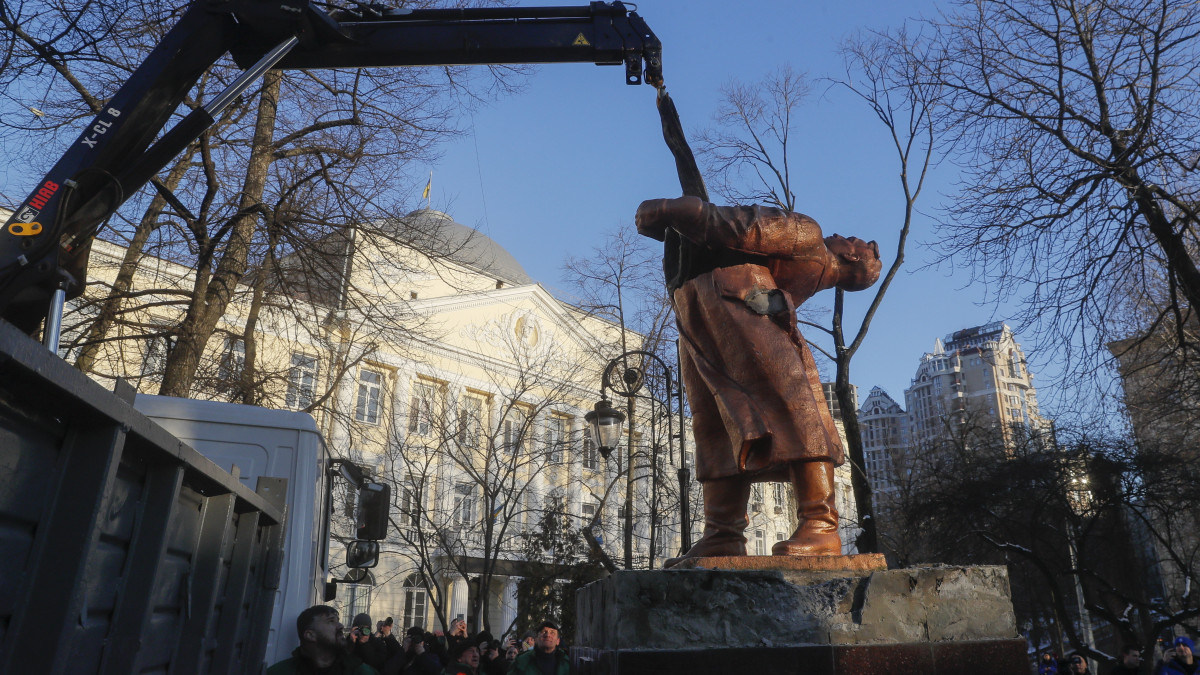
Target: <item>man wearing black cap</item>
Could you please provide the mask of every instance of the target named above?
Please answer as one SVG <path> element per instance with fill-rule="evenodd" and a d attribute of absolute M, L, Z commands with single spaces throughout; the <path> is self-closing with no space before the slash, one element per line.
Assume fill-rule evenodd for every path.
<path fill-rule="evenodd" d="M 365 663 L 378 671 L 382 670 L 387 661 L 387 652 L 386 647 L 382 640 L 373 635 L 373 624 L 369 615 L 365 613 L 361 613 L 355 616 L 348 640 L 348 647 L 350 652 L 361 659 Z"/>
<path fill-rule="evenodd" d="M 422 627 L 412 627 L 407 630 L 400 650 L 390 658 L 382 671 L 383 675 L 438 675 L 442 669 L 442 663 L 428 646 L 435 641 L 434 635 L 427 633 Z"/>
<path fill-rule="evenodd" d="M 1184 636 L 1177 636 L 1173 642 L 1173 648 L 1164 651 L 1162 663 L 1158 666 L 1157 675 L 1191 675 L 1197 671 L 1197 662 L 1194 656 L 1195 645 L 1191 638 Z"/>
<path fill-rule="evenodd" d="M 379 631 L 379 637 L 385 646 L 388 661 L 401 649 L 400 643 L 396 636 L 392 634 L 393 624 L 393 619 L 389 615 L 381 624 Z"/>
<path fill-rule="evenodd" d="M 558 649 L 560 641 L 558 624 L 548 620 L 539 624 L 534 640 L 534 648 L 518 656 L 508 671 L 509 675 L 570 675 L 571 670 L 569 660 L 564 650 Z"/>

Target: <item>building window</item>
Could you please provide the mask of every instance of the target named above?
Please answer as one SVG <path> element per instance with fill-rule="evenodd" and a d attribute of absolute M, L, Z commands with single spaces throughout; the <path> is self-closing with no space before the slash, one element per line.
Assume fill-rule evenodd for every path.
<path fill-rule="evenodd" d="M 434 388 L 430 384 L 418 382 L 414 384 L 410 399 L 408 429 L 409 433 L 425 436 L 429 435 L 433 421 L 433 408 Z"/>
<path fill-rule="evenodd" d="M 766 546 L 765 531 L 759 528 L 755 533 L 754 543 L 755 555 L 766 555 Z"/>
<path fill-rule="evenodd" d="M 357 398 L 355 412 L 355 419 L 360 422 L 371 424 L 379 424 L 379 413 L 382 376 L 379 372 L 362 368 L 359 372 Z"/>
<path fill-rule="evenodd" d="M 424 628 L 425 623 L 427 600 L 427 590 L 419 581 L 415 573 L 406 578 L 403 585 L 404 589 L 404 602 L 403 627 L 417 627 Z"/>
<path fill-rule="evenodd" d="M 581 506 L 581 514 L 585 526 L 591 523 L 593 517 L 595 517 L 599 507 L 598 503 L 592 502 L 584 502 Z M 597 527 L 602 527 L 602 519 L 597 518 L 596 523 Z"/>
<path fill-rule="evenodd" d="M 751 504 L 751 510 L 754 512 L 760 512 L 763 510 L 764 502 L 764 491 L 761 483 L 755 483 L 752 485 Z"/>
<path fill-rule="evenodd" d="M 558 515 L 566 513 L 566 499 L 561 489 L 556 488 L 545 498 L 544 507 L 547 512 Z"/>
<path fill-rule="evenodd" d="M 346 589 L 346 611 L 347 615 L 353 617 L 360 613 L 369 613 L 370 609 L 370 601 L 371 585 L 367 584 L 345 584 L 341 587 Z"/>
<path fill-rule="evenodd" d="M 173 350 L 177 341 L 176 337 L 168 332 L 170 330 L 168 326 L 155 324 L 155 327 L 164 333 L 149 339 L 141 369 L 141 376 L 153 376 L 161 378 L 164 374 L 168 357 Z"/>
<path fill-rule="evenodd" d="M 228 338 L 225 343 L 225 347 L 219 368 L 219 379 L 229 382 L 240 378 L 244 370 L 246 357 L 244 341 L 239 338 Z"/>
<path fill-rule="evenodd" d="M 418 480 L 411 476 L 406 476 L 402 484 L 400 492 L 400 508 L 401 514 L 400 525 L 405 526 L 416 527 L 420 525 L 421 510 L 422 506 L 420 484 Z"/>
<path fill-rule="evenodd" d="M 467 395 L 463 399 L 459 412 L 459 443 L 465 448 L 476 449 L 480 448 L 482 443 L 485 402 L 483 398 L 473 395 Z"/>
<path fill-rule="evenodd" d="M 510 453 L 515 454 L 520 453 L 524 451 L 524 440 L 526 421 L 526 416 L 524 412 L 517 408 L 513 408 L 506 417 L 503 427 L 503 441 L 505 449 Z"/>
<path fill-rule="evenodd" d="M 470 528 L 476 523 L 476 497 L 473 483 L 461 482 L 455 485 L 453 512 L 454 525 L 463 528 Z"/>
<path fill-rule="evenodd" d="M 772 484 L 773 494 L 773 498 L 775 509 L 775 513 L 779 514 L 784 512 L 788 501 L 785 484 L 778 482 Z"/>
<path fill-rule="evenodd" d="M 660 526 L 656 534 L 656 540 L 655 545 L 656 551 L 656 555 L 661 558 L 669 557 L 671 553 L 672 543 L 672 537 L 670 531 Z"/>
<path fill-rule="evenodd" d="M 317 374 L 317 358 L 301 353 L 293 353 L 291 357 L 291 366 L 289 370 L 287 391 L 284 405 L 291 410 L 303 410 L 308 408 L 313 404 L 315 386 Z"/>
<path fill-rule="evenodd" d="M 547 421 L 545 440 L 547 457 L 548 461 L 553 464 L 559 464 L 563 462 L 564 450 L 567 440 L 568 418 L 558 415 L 552 415 Z"/>
<path fill-rule="evenodd" d="M 582 445 L 582 463 L 584 468 L 590 470 L 595 471 L 599 470 L 599 454 L 590 435 L 585 433 Z"/>

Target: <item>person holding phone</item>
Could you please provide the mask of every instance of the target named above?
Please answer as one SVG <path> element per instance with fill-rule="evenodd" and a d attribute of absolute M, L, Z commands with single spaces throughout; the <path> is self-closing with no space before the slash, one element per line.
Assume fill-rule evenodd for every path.
<path fill-rule="evenodd" d="M 1197 662 L 1194 655 L 1195 644 L 1189 636 L 1176 636 L 1172 642 L 1172 647 L 1164 651 L 1161 662 L 1156 671 L 1156 675 L 1193 675 L 1197 669 Z"/>

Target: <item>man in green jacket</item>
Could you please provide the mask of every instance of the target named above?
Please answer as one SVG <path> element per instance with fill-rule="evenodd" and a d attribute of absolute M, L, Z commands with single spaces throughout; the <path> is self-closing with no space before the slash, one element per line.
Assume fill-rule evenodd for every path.
<path fill-rule="evenodd" d="M 534 640 L 534 648 L 519 655 L 508 670 L 509 675 L 570 675 L 571 671 L 569 659 L 564 650 L 558 649 L 560 641 L 558 624 L 548 620 L 539 624 Z"/>
<path fill-rule="evenodd" d="M 343 625 L 336 610 L 329 606 L 317 605 L 304 610 L 297 618 L 297 630 L 301 644 L 293 652 L 293 656 L 271 666 L 267 671 L 267 675 L 314 675 L 318 673 L 325 675 L 378 675 L 378 671 L 362 662 L 359 658 L 347 653 Z"/>

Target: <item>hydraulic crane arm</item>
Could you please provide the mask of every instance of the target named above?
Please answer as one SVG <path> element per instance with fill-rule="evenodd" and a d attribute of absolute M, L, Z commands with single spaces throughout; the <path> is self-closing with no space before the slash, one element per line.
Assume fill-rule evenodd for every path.
<path fill-rule="evenodd" d="M 661 45 L 642 19 L 621 2 L 593 2 L 587 7 L 525 7 L 492 9 L 400 10 L 365 5 L 327 13 L 311 3 L 294 0 L 196 0 L 21 204 L 0 231 L 0 316 L 29 333 L 46 317 L 48 335 L 61 312 L 61 302 L 82 292 L 92 237 L 106 219 L 211 125 L 216 117 L 270 68 L 301 69 L 428 65 L 589 62 L 604 65 L 625 65 L 627 84 L 661 83 Z M 199 78 L 227 51 L 246 71 L 221 94 L 191 112 L 165 133 L 160 133 Z M 186 213 L 167 191 L 162 192 L 174 206 Z"/>
<path fill-rule="evenodd" d="M 642 84 L 643 64 L 649 80 L 661 79 L 661 46 L 638 13 L 627 11 L 621 2 L 592 2 L 589 7 L 569 7 L 421 10 L 391 10 L 375 14 L 368 12 L 339 16 L 338 26 L 345 39 L 298 47 L 280 61 L 277 68 L 312 68 L 527 63 L 594 63 L 598 65 L 625 65 L 628 84 Z M 243 68 L 259 58 L 259 53 L 233 48 L 233 56 Z"/>

